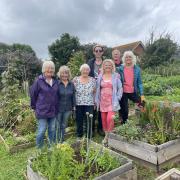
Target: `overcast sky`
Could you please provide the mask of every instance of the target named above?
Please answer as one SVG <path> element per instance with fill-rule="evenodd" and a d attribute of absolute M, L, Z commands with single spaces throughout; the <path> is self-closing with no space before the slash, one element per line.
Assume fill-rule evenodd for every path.
<path fill-rule="evenodd" d="M 153 28 L 157 34 L 166 31 L 171 33 L 174 40 L 180 44 L 180 0 L 0 0 L 0 42 L 9 43 L 7 44 L 17 43 L 30 44 L 35 51 L 38 57 L 43 58 L 48 58 L 48 46 L 59 37 L 63 33 L 67 32 L 74 36 L 78 36 L 81 43 L 97 42 L 111 47 L 122 44 L 140 40 L 144 42 L 148 39 L 150 30 Z"/>

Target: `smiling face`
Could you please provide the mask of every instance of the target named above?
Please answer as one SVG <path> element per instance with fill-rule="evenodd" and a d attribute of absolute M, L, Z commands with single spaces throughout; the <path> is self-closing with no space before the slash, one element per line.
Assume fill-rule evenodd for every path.
<path fill-rule="evenodd" d="M 111 72 L 112 72 L 113 68 L 113 67 L 112 63 L 107 61 L 107 63 L 106 61 L 103 65 L 103 69 L 104 73 Z"/>
<path fill-rule="evenodd" d="M 131 56 L 127 54 L 125 58 L 125 65 L 128 66 L 132 66 L 133 65 L 132 56 Z"/>
<path fill-rule="evenodd" d="M 90 70 L 89 68 L 84 68 L 86 67 L 82 68 L 81 73 L 82 76 L 84 77 L 88 77 Z"/>
<path fill-rule="evenodd" d="M 98 46 L 94 48 L 93 54 L 94 54 L 96 58 L 101 58 L 103 54 L 103 48 L 99 46 Z"/>
<path fill-rule="evenodd" d="M 69 75 L 68 71 L 63 71 L 60 76 L 62 81 L 67 81 L 69 79 Z"/>
<path fill-rule="evenodd" d="M 54 68 L 50 67 L 52 66 L 48 66 L 45 68 L 44 75 L 47 79 L 48 78 L 52 78 L 52 77 L 54 74 Z"/>

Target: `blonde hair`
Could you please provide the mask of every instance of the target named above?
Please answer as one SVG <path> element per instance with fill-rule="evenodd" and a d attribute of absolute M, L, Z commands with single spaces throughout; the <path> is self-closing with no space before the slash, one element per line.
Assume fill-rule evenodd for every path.
<path fill-rule="evenodd" d="M 131 56 L 132 57 L 132 61 L 133 65 L 136 65 L 136 57 L 132 51 L 125 51 L 122 58 L 123 65 L 125 65 L 126 56 Z"/>
<path fill-rule="evenodd" d="M 102 64 L 102 72 L 104 75 L 104 71 L 103 67 L 106 62 L 107 62 L 111 63 L 112 67 L 112 72 L 113 74 L 116 70 L 114 62 L 113 63 L 112 59 L 105 59 Z"/>
<path fill-rule="evenodd" d="M 82 72 L 82 70 L 87 68 L 87 70 L 88 68 L 90 72 L 90 68 L 88 64 L 82 64 L 80 68 L 80 72 Z"/>
<path fill-rule="evenodd" d="M 43 63 L 42 68 L 42 73 L 46 73 L 45 72 L 48 67 L 51 67 L 55 73 L 55 67 L 54 62 L 49 60 L 45 60 Z"/>
<path fill-rule="evenodd" d="M 60 67 L 58 73 L 57 74 L 60 79 L 61 79 L 61 76 L 63 72 L 67 72 L 69 77 L 68 78 L 69 81 L 72 77 L 71 74 L 71 72 L 68 66 L 63 65 L 63 66 Z"/>

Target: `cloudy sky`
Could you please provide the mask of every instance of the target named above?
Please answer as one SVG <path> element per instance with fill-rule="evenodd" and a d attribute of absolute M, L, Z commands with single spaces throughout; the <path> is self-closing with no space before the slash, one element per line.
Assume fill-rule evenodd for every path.
<path fill-rule="evenodd" d="M 7 44 L 17 43 L 30 44 L 40 58 L 46 58 L 49 56 L 47 47 L 63 33 L 67 32 L 74 36 L 78 36 L 81 43 L 97 42 L 111 47 L 122 44 L 140 40 L 144 42 L 148 39 L 150 30 L 154 29 L 157 34 L 165 31 L 171 33 L 174 40 L 180 44 L 180 0 L 98 0 L 0 0 L 0 42 L 9 43 Z"/>

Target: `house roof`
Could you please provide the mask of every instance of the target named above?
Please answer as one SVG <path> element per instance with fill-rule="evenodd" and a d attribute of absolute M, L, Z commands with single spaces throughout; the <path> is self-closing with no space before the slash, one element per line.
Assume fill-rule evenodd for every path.
<path fill-rule="evenodd" d="M 137 41 L 135 42 L 134 42 L 122 45 L 114 47 L 113 48 L 113 49 L 117 49 L 120 50 L 121 54 L 122 53 L 125 51 L 129 50 L 134 51 L 136 48 L 137 47 L 140 45 L 143 47 L 144 50 L 144 46 L 142 42 L 141 41 Z"/>

